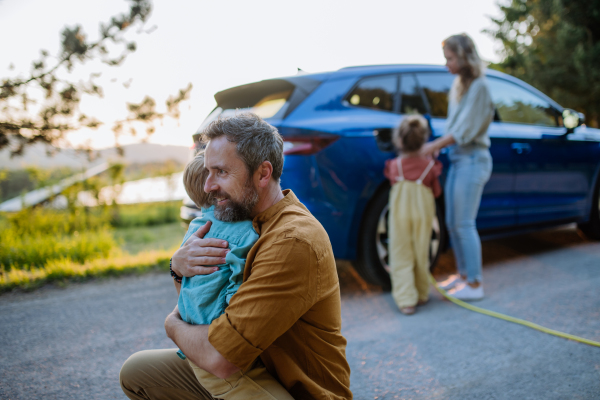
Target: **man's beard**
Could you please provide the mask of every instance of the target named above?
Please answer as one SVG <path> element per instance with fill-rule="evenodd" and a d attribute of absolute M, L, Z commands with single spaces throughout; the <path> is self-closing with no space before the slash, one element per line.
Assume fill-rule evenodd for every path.
<path fill-rule="evenodd" d="M 227 193 L 221 192 L 211 193 L 211 197 L 215 198 L 225 198 L 228 200 L 226 204 L 221 206 L 215 205 L 214 214 L 218 220 L 226 222 L 234 222 L 251 219 L 251 214 L 259 200 L 258 192 L 254 186 L 252 180 L 248 179 L 245 185 L 242 194 L 242 201 L 234 201 Z"/>

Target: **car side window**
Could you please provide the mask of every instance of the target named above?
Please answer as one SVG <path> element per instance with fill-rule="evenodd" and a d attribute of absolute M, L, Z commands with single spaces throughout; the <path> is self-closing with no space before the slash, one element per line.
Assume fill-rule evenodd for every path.
<path fill-rule="evenodd" d="M 501 122 L 505 122 L 557 127 L 558 125 L 557 111 L 548 102 L 525 89 L 515 84 L 504 80 L 489 77 L 488 82 L 493 102 L 496 108 L 498 117 Z"/>
<path fill-rule="evenodd" d="M 402 74 L 400 82 L 400 112 L 403 114 L 412 114 L 417 113 L 422 114 L 426 114 L 427 110 L 417 83 L 416 79 L 413 74 Z"/>
<path fill-rule="evenodd" d="M 354 106 L 386 111 L 394 111 L 394 99 L 397 92 L 398 84 L 398 79 L 397 75 L 389 75 L 362 79 L 355 88 L 347 95 L 345 100 Z"/>
<path fill-rule="evenodd" d="M 432 117 L 447 118 L 448 102 L 448 95 L 453 83 L 454 77 L 449 73 L 437 72 L 435 73 L 421 73 L 417 74 L 418 81 L 422 89 L 429 104 L 430 112 Z"/>

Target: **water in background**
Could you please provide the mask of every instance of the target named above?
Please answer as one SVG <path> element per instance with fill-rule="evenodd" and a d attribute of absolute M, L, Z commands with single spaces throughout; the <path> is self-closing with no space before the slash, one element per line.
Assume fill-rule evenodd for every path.
<path fill-rule="evenodd" d="M 128 204 L 177 200 L 182 200 L 187 197 L 183 182 L 183 172 L 179 172 L 168 176 L 149 178 L 126 182 L 120 185 L 111 186 L 102 188 L 99 196 L 102 201 L 110 203 L 114 198 L 118 204 Z M 93 206 L 97 205 L 96 199 L 88 192 L 80 192 L 78 198 L 82 205 L 89 206 Z"/>

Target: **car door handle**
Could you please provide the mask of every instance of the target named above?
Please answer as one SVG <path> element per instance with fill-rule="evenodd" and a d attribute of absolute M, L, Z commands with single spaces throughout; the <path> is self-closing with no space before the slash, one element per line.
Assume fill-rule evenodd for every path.
<path fill-rule="evenodd" d="M 512 143 L 511 147 L 513 151 L 520 155 L 523 154 L 527 154 L 531 153 L 531 146 L 527 143 Z"/>

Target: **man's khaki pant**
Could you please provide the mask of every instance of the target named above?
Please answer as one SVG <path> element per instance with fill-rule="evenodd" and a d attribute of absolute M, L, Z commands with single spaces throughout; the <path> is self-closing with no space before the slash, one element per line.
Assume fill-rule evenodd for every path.
<path fill-rule="evenodd" d="M 271 400 L 294 400 L 277 380 L 270 375 L 259 360 L 247 370 L 238 372 L 226 379 L 221 379 L 197 367 L 193 363 L 181 359 L 176 355 L 177 349 L 164 349 L 142 351 L 134 354 L 124 363 L 120 373 L 120 381 L 122 389 L 129 398 L 135 400 L 145 399 L 152 400 L 180 399 L 185 400 L 200 399 L 211 400 L 215 398 L 229 400 L 245 399 L 252 400 L 266 399 Z"/>

